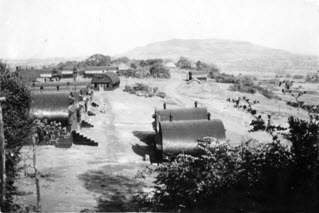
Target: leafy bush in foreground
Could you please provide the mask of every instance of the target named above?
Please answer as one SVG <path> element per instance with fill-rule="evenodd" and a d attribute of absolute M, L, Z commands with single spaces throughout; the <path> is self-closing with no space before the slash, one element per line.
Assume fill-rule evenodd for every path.
<path fill-rule="evenodd" d="M 20 152 L 22 146 L 28 143 L 28 136 L 30 136 L 31 124 L 29 116 L 29 113 L 31 101 L 31 94 L 25 83 L 20 80 L 20 78 L 16 77 L 14 73 L 10 72 L 7 65 L 0 60 L 0 89 L 1 93 L 0 96 L 4 96 L 6 98 L 6 102 L 2 103 L 4 130 L 4 134 L 6 141 L 5 145 L 6 165 L 6 199 L 4 204 L 1 204 L 3 208 L 1 210 L 5 212 L 10 212 L 13 205 L 13 197 L 15 194 L 17 189 L 15 182 L 18 177 L 18 172 L 21 168 L 18 165 L 21 159 Z"/>

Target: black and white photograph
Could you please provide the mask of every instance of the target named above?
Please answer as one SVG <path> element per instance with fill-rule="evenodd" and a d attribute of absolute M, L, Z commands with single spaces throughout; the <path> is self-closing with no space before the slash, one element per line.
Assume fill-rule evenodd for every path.
<path fill-rule="evenodd" d="M 33 213 L 69 212 L 86 213 L 111 212 L 269 213 L 319 213 L 319 0 L 0 0 L 0 212 Z"/>

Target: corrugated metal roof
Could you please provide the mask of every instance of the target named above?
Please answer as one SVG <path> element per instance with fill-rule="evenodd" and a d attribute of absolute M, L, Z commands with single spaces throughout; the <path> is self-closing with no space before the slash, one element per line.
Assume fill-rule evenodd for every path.
<path fill-rule="evenodd" d="M 174 116 L 173 117 L 173 121 L 184 120 L 206 120 L 208 119 L 207 115 L 208 113 L 207 108 L 194 108 L 172 109 L 168 109 L 156 110 L 155 112 L 156 130 L 158 130 L 158 123 L 161 121 L 169 121 L 170 119 L 170 115 Z"/>
<path fill-rule="evenodd" d="M 207 108 L 194 108 L 196 107 L 192 108 L 174 109 L 167 109 L 157 110 L 155 113 L 155 114 L 159 120 L 160 121 L 168 121 L 169 119 L 170 113 L 173 117 L 173 120 L 190 120 L 207 119 Z"/>
<path fill-rule="evenodd" d="M 41 119 L 45 118 L 49 120 L 50 121 L 56 121 L 68 124 L 68 108 L 69 104 L 68 99 L 68 92 L 46 91 L 44 92 L 38 92 L 32 93 L 33 103 L 31 106 L 31 108 L 30 112 L 37 118 Z"/>
<path fill-rule="evenodd" d="M 116 66 L 87 66 L 85 70 L 88 71 L 92 71 L 107 70 L 105 71 L 110 70 L 116 70 L 119 68 Z"/>
<path fill-rule="evenodd" d="M 113 86 L 116 86 L 120 84 L 120 80 L 118 75 L 116 73 L 110 72 L 109 72 L 99 75 L 94 76 L 91 81 L 92 84 L 97 83 L 106 83 L 110 82 Z"/>
<path fill-rule="evenodd" d="M 207 136 L 213 137 L 220 140 L 226 140 L 225 131 L 224 126 L 221 120 L 217 119 L 211 120 L 198 120 L 180 121 L 176 121 L 170 122 L 168 121 L 160 122 L 159 126 L 160 144 L 163 152 L 167 154 L 178 154 L 182 153 L 189 154 L 197 154 L 201 153 L 201 150 L 197 148 L 197 140 Z"/>

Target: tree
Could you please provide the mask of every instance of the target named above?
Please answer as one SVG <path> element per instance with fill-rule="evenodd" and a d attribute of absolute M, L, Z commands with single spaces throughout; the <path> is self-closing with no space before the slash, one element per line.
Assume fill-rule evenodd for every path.
<path fill-rule="evenodd" d="M 126 64 L 129 62 L 129 58 L 125 56 L 124 57 L 120 57 L 112 61 L 112 63 L 119 64 L 123 63 Z"/>
<path fill-rule="evenodd" d="M 110 56 L 106 56 L 101 54 L 96 54 L 89 57 L 89 58 L 85 60 L 85 64 L 88 66 L 109 66 L 111 63 L 111 58 Z"/>
<path fill-rule="evenodd" d="M 168 68 L 167 68 L 163 65 L 159 63 L 155 63 L 155 64 L 151 66 L 150 70 L 150 74 L 155 77 L 164 78 L 170 78 L 170 73 Z"/>
<path fill-rule="evenodd" d="M 20 158 L 20 152 L 22 145 L 26 144 L 31 131 L 31 122 L 29 116 L 30 105 L 32 100 L 30 92 L 24 82 L 23 82 L 17 77 L 9 71 L 8 66 L 0 60 L 0 96 L 6 96 L 6 102 L 2 104 L 3 110 L 4 134 L 6 141 L 5 147 L 6 151 L 6 198 L 3 211 L 10 211 L 13 204 L 13 197 L 16 190 L 15 181 L 18 176 L 18 173 L 21 168 L 18 165 Z"/>
<path fill-rule="evenodd" d="M 192 65 L 190 60 L 185 57 L 180 57 L 180 58 L 177 63 L 177 66 L 182 69 L 192 69 Z"/>

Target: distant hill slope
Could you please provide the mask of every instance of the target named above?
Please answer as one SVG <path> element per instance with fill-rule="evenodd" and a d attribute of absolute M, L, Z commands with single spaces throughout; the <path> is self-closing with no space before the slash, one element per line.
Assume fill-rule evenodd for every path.
<path fill-rule="evenodd" d="M 191 40 L 173 39 L 166 41 L 152 43 L 142 47 L 138 47 L 124 54 L 122 54 L 131 58 L 141 59 L 152 58 L 168 58 L 176 60 L 181 56 L 187 57 L 193 60 L 201 60 L 210 63 L 214 63 L 223 70 L 232 71 L 245 71 L 276 72 L 280 73 L 289 72 L 302 72 L 302 73 L 318 71 L 318 56 L 304 55 L 295 54 L 282 50 L 269 48 L 252 44 L 248 42 L 237 41 L 217 39 L 197 40 Z"/>

